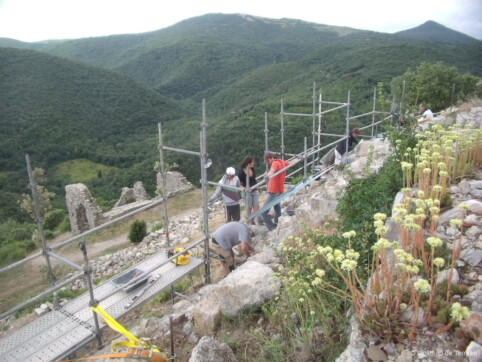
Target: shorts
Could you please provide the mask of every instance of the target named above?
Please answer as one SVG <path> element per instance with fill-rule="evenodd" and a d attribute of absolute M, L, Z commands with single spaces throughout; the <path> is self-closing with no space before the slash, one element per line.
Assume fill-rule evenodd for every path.
<path fill-rule="evenodd" d="M 254 206 L 258 206 L 259 204 L 259 191 L 257 190 L 253 190 L 250 192 L 251 196 L 251 205 Z M 246 206 L 248 202 L 248 201 L 246 197 L 246 193 L 244 190 L 242 193 L 242 197 L 245 204 Z"/>

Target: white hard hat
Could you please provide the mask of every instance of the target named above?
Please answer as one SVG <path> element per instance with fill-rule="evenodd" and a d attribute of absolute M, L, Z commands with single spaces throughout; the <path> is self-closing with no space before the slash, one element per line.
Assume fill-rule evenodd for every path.
<path fill-rule="evenodd" d="M 226 174 L 232 176 L 236 175 L 235 174 L 235 169 L 232 167 L 228 167 L 226 170 Z"/>

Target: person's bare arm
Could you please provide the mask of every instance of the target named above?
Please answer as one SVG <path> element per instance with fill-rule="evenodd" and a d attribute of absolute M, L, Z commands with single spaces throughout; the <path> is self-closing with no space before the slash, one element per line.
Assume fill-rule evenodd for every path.
<path fill-rule="evenodd" d="M 240 245 L 243 252 L 246 256 L 246 257 L 250 257 L 254 252 L 255 251 L 253 247 L 246 242 L 245 241 L 241 241 Z"/>

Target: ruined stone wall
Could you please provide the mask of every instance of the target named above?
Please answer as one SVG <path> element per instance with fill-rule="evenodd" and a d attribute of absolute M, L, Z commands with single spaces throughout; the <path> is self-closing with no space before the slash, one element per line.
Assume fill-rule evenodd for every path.
<path fill-rule="evenodd" d="M 74 234 L 79 234 L 102 224 L 108 221 L 113 220 L 123 215 L 149 204 L 151 202 L 145 190 L 141 181 L 137 181 L 132 188 L 125 187 L 122 190 L 121 196 L 114 206 L 112 210 L 103 213 L 96 203 L 87 187 L 83 184 L 73 184 L 65 186 L 66 194 L 66 202 L 71 225 L 71 229 Z M 167 172 L 166 183 L 167 197 L 180 193 L 188 191 L 194 187 L 180 172 Z M 163 181 L 158 173 L 157 179 L 158 185 Z"/>
<path fill-rule="evenodd" d="M 79 183 L 65 186 L 66 196 L 66 201 L 72 232 L 75 234 L 79 234 L 95 227 L 101 224 L 103 220 L 101 209 L 96 205 L 95 201 L 87 187 L 83 184 Z"/>
<path fill-rule="evenodd" d="M 181 192 L 185 192 L 193 188 L 193 186 L 182 174 L 178 172 L 168 171 L 166 174 L 166 193 L 168 197 Z M 162 185 L 162 178 L 160 172 L 157 175 L 157 186 Z"/>

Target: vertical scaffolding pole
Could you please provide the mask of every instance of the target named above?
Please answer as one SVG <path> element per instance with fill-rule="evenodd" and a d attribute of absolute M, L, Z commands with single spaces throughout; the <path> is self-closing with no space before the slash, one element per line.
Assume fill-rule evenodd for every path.
<path fill-rule="evenodd" d="M 40 211 L 40 206 L 37 193 L 36 186 L 37 186 L 32 172 L 29 156 L 27 153 L 25 157 L 26 157 L 27 168 L 29 179 L 29 187 L 31 190 L 33 204 L 33 208 L 41 242 L 42 253 L 44 256 L 46 261 L 48 274 L 48 280 L 51 285 L 55 285 L 56 279 L 51 267 L 50 257 L 48 253 L 49 249 L 47 246 L 43 226 L 43 217 Z"/>
<path fill-rule="evenodd" d="M 163 152 L 164 148 L 162 134 L 162 130 L 161 123 L 158 123 L 159 144 L 160 160 L 160 169 L 162 184 L 162 196 L 164 200 L 163 204 L 164 212 L 164 229 L 167 247 L 170 247 L 169 222 L 168 217 L 167 201 L 168 202 L 167 194 L 166 189 L 166 176 L 164 160 L 164 156 Z"/>
<path fill-rule="evenodd" d="M 404 112 L 403 114 L 403 106 L 405 91 L 405 79 L 402 84 L 402 93 L 400 103 L 400 116 L 398 120 L 397 120 L 400 125 L 401 123 Z"/>
<path fill-rule="evenodd" d="M 318 113 L 319 111 L 318 120 L 318 129 L 317 136 L 318 134 L 317 141 L 317 147 L 318 151 L 320 149 L 321 141 L 321 133 L 322 109 L 322 94 L 320 90 L 319 100 Z M 319 158 L 319 152 L 317 152 L 317 158 Z"/>
<path fill-rule="evenodd" d="M 281 127 L 280 131 L 281 135 L 281 159 L 285 160 L 285 155 L 284 136 L 284 108 L 283 99 L 281 99 L 281 110 L 280 115 L 281 123 Z"/>
<path fill-rule="evenodd" d="M 264 131 L 265 135 L 265 152 L 269 151 L 268 136 L 269 132 L 268 125 L 268 116 L 266 111 L 265 114 L 265 127 Z M 269 170 L 268 171 L 268 166 L 266 163 L 265 167 L 266 171 L 265 169 L 266 174 Z M 264 159 L 263 160 L 264 162 Z"/>
<path fill-rule="evenodd" d="M 84 260 L 84 274 L 86 283 L 88 287 L 90 299 L 89 305 L 92 307 L 96 307 L 98 305 L 98 301 L 96 300 L 94 295 L 91 274 L 92 270 L 90 266 L 87 254 L 87 251 L 85 243 L 85 237 L 84 239 L 78 243 L 78 247 L 82 252 Z M 101 332 L 100 330 L 97 313 L 92 310 L 98 344 L 99 350 L 102 346 Z"/>
<path fill-rule="evenodd" d="M 454 104 L 454 100 L 455 88 L 455 83 L 453 83 L 452 86 L 451 101 L 451 108 Z"/>
<path fill-rule="evenodd" d="M 376 103 L 377 99 L 376 94 L 376 87 L 374 87 L 374 96 L 373 98 L 372 119 L 371 136 L 373 139 L 374 135 L 374 129 L 375 119 Z"/>
<path fill-rule="evenodd" d="M 316 84 L 317 83 L 313 82 L 312 99 L 312 149 L 315 149 L 315 144 L 316 124 Z M 312 174 L 314 174 L 315 159 L 318 157 L 314 152 L 312 155 L 312 163 L 311 167 L 312 171 Z"/>
<path fill-rule="evenodd" d="M 200 147 L 201 176 L 202 194 L 203 223 L 203 230 L 205 239 L 204 244 L 205 284 L 211 284 L 210 271 L 209 239 L 210 237 L 208 223 L 208 208 L 207 201 L 208 203 L 207 184 L 207 168 L 210 164 L 208 158 L 206 142 L 207 142 L 206 131 L 207 127 L 206 118 L 206 114 L 205 99 L 202 100 L 202 117 L 200 137 L 201 142 Z"/>
<path fill-rule="evenodd" d="M 347 162 L 348 152 L 349 143 L 350 129 L 349 119 L 350 99 L 350 91 L 348 91 L 347 101 L 346 122 L 346 133 L 347 137 L 345 141 L 346 142 L 345 147 L 346 145 L 345 153 L 342 157 L 343 161 Z"/>
<path fill-rule="evenodd" d="M 304 137 L 304 152 L 303 156 L 304 164 L 303 171 L 304 169 L 303 179 L 304 183 L 307 179 L 307 143 L 307 137 Z"/>

